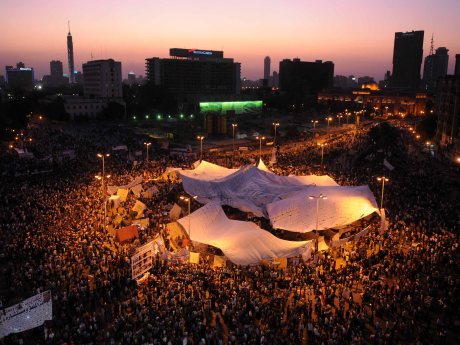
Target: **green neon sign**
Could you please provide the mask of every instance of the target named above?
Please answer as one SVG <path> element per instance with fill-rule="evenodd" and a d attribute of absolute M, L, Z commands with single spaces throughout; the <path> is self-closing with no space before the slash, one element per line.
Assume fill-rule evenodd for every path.
<path fill-rule="evenodd" d="M 233 111 L 237 114 L 257 113 L 262 111 L 262 101 L 237 101 L 233 102 L 199 102 L 201 113 L 211 113 L 223 115 L 227 115 L 227 111 Z"/>

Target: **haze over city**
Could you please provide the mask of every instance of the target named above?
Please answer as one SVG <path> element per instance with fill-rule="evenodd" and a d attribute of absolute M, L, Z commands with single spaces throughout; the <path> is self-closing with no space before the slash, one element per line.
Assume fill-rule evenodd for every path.
<path fill-rule="evenodd" d="M 160 2 L 143 0 L 132 3 L 124 1 L 97 2 L 93 1 L 64 2 L 52 0 L 46 2 L 26 0 L 21 2 L 5 2 L 0 13 L 0 26 L 6 34 L 0 38 L 0 66 L 11 65 L 21 61 L 35 69 L 36 77 L 40 78 L 48 72 L 50 59 L 66 61 L 66 49 L 67 21 L 69 20 L 74 41 L 75 69 L 81 70 L 82 63 L 92 59 L 113 58 L 123 62 L 123 76 L 132 71 L 139 75 L 145 75 L 145 59 L 153 56 L 168 57 L 169 48 L 176 47 L 223 50 L 226 56 L 235 58 L 242 66 L 241 77 L 260 79 L 263 74 L 263 59 L 267 54 L 271 57 L 273 70 L 278 70 L 278 62 L 284 58 L 298 57 L 309 62 L 318 59 L 334 61 L 336 74 L 349 75 L 369 75 L 380 81 L 387 70 L 391 70 L 394 36 L 396 31 L 425 30 L 424 57 L 429 53 L 431 37 L 434 33 L 434 47 L 446 46 L 451 56 L 460 53 L 460 43 L 458 39 L 460 11 L 460 2 L 456 0 L 444 0 L 440 2 L 422 0 L 371 2 L 360 0 L 349 2 L 338 0 L 324 2 L 268 0 L 219 2 L 207 0 L 197 2 L 178 0 Z M 454 61 L 451 57 L 448 71 L 452 73 Z"/>

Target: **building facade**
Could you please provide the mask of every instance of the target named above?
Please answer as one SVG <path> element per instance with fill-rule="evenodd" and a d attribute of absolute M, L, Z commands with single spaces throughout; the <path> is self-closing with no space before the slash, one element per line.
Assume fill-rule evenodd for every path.
<path fill-rule="evenodd" d="M 269 56 L 266 56 L 264 59 L 264 79 L 266 82 L 268 87 L 268 82 L 270 79 L 270 74 L 271 60 Z"/>
<path fill-rule="evenodd" d="M 56 87 L 66 85 L 69 83 L 69 79 L 63 75 L 63 65 L 61 61 L 57 60 L 52 60 L 50 63 L 50 75 L 45 75 L 43 78 L 43 83 L 47 86 Z"/>
<path fill-rule="evenodd" d="M 455 64 L 454 75 L 459 76 L 460 76 L 460 54 L 456 54 L 456 59 Z"/>
<path fill-rule="evenodd" d="M 224 58 L 222 51 L 217 51 L 194 49 L 171 48 L 170 51 L 170 58 L 159 58 L 157 57 L 146 59 L 146 72 L 147 80 L 156 85 L 163 87 L 174 95 L 179 101 L 188 102 L 195 102 L 213 96 L 225 98 L 226 97 L 240 94 L 240 63 L 234 62 L 233 58 Z"/>
<path fill-rule="evenodd" d="M 421 116 L 425 115 L 427 100 L 428 100 L 426 92 L 417 92 L 390 90 L 381 90 L 374 88 L 373 90 L 369 89 L 340 90 L 336 89 L 318 93 L 318 103 L 333 106 L 337 106 L 346 109 L 368 109 L 377 114 L 384 115 L 414 115 Z"/>
<path fill-rule="evenodd" d="M 424 65 L 423 80 L 426 90 L 430 91 L 434 91 L 435 82 L 438 78 L 443 77 L 447 75 L 448 65 L 449 60 L 448 49 L 444 47 L 439 47 L 434 54 L 430 55 L 425 58 Z"/>
<path fill-rule="evenodd" d="M 391 87 L 396 88 L 413 90 L 417 90 L 420 85 L 420 73 L 423 54 L 423 47 L 424 31 L 413 31 L 409 32 L 395 32 L 393 59 L 393 70 L 391 82 Z"/>
<path fill-rule="evenodd" d="M 285 59 L 280 62 L 279 71 L 279 86 L 281 91 L 287 95 L 297 109 L 302 104 L 308 101 L 309 96 L 316 96 L 321 91 L 333 86 L 334 66 L 333 62 L 329 61 L 323 62 L 320 60 L 313 62 L 305 62 L 298 59 Z"/>
<path fill-rule="evenodd" d="M 15 69 L 13 66 L 5 66 L 6 85 L 8 89 L 19 91 L 29 91 L 33 89 L 34 85 L 34 72 L 33 68 L 29 67 L 25 67 L 25 64 L 21 62 L 18 62 Z"/>
<path fill-rule="evenodd" d="M 101 98 L 110 101 L 114 101 L 118 102 L 122 101 L 122 71 L 121 62 L 115 61 L 112 58 L 107 60 L 97 60 L 89 61 L 83 65 L 83 81 L 85 97 L 96 98 Z"/>
<path fill-rule="evenodd" d="M 436 141 L 444 152 L 453 159 L 460 157 L 460 102 L 460 76 L 449 76 L 437 80 L 436 87 L 435 107 L 438 118 L 437 124 Z"/>

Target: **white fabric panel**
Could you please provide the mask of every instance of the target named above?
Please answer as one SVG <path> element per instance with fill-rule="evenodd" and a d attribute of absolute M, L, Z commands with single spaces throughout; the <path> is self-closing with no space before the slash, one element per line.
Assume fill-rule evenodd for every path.
<path fill-rule="evenodd" d="M 271 223 L 273 227 L 298 232 L 306 232 L 315 230 L 316 226 L 316 200 L 309 199 L 309 196 L 317 196 L 321 193 L 327 196 L 327 200 L 319 200 L 318 224 L 319 230 L 347 225 L 379 210 L 375 199 L 368 186 L 340 186 L 336 187 L 326 186 L 311 186 L 297 193 L 294 193 L 289 197 L 267 205 L 267 210 Z"/>
<path fill-rule="evenodd" d="M 273 173 L 264 171 L 251 165 L 248 165 L 237 170 L 231 174 L 228 174 L 231 169 L 224 168 L 205 162 L 205 165 L 200 165 L 197 169 L 179 172 L 181 176 L 184 189 L 189 195 L 196 196 L 198 201 L 205 204 L 214 201 L 237 208 L 244 212 L 250 212 L 259 217 L 266 216 L 265 205 L 286 197 L 305 188 L 309 185 L 324 182 L 330 184 L 331 182 L 336 183 L 329 177 L 324 178 L 321 176 L 304 176 L 298 178 L 294 176 L 279 176 Z M 217 177 L 223 175 L 227 175 L 221 179 Z"/>
<path fill-rule="evenodd" d="M 308 253 L 311 248 L 311 241 L 288 241 L 280 239 L 260 228 L 255 224 L 251 222 L 236 221 L 228 219 L 220 206 L 216 203 L 209 203 L 191 214 L 190 225 L 191 230 L 190 235 L 192 240 L 198 242 L 207 244 L 221 249 L 227 258 L 234 263 L 240 265 L 245 265 L 258 264 L 261 260 L 285 257 L 291 257 L 303 254 Z M 184 229 L 188 229 L 188 215 L 178 220 Z"/>
<path fill-rule="evenodd" d="M 219 179 L 227 176 L 239 170 L 237 169 L 230 169 L 205 161 L 201 161 L 195 169 L 191 170 L 182 170 L 178 171 L 181 176 L 186 176 L 188 177 L 206 181 Z"/>

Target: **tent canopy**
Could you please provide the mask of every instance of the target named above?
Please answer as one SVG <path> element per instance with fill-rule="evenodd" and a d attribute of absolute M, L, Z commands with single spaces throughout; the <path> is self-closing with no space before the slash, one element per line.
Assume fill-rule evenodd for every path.
<path fill-rule="evenodd" d="M 262 229 L 252 222 L 237 221 L 228 219 L 225 214 L 220 205 L 216 203 L 209 203 L 190 215 L 190 235 L 192 240 L 198 242 L 214 246 L 222 250 L 226 257 L 235 264 L 244 265 L 258 264 L 262 259 L 270 259 L 284 257 L 291 257 L 299 255 L 308 255 L 311 251 L 311 241 L 288 241 L 280 239 Z M 179 224 L 188 231 L 188 215 L 178 220 Z"/>
<path fill-rule="evenodd" d="M 266 205 L 293 193 L 301 190 L 310 185 L 320 184 L 331 185 L 337 185 L 329 176 L 279 176 L 271 172 L 264 171 L 252 165 L 248 165 L 239 169 L 227 169 L 207 162 L 203 162 L 196 169 L 180 171 L 181 176 L 184 189 L 189 195 L 197 196 L 197 200 L 202 203 L 206 203 L 214 201 L 237 208 L 244 212 L 250 212 L 259 217 L 266 216 Z"/>
<path fill-rule="evenodd" d="M 298 232 L 308 232 L 316 229 L 316 199 L 310 199 L 309 196 L 317 196 L 321 194 L 326 196 L 327 200 L 319 200 L 318 205 L 318 230 L 336 227 L 340 227 L 354 222 L 379 210 L 375 199 L 368 186 L 340 186 L 336 187 L 324 186 L 312 186 L 293 194 L 288 198 L 271 203 L 267 207 L 269 218 L 273 227 Z"/>

